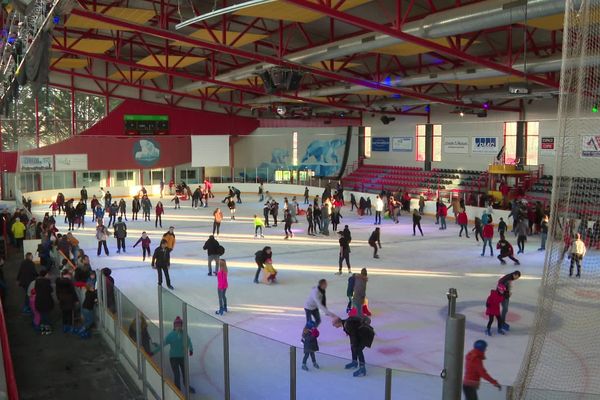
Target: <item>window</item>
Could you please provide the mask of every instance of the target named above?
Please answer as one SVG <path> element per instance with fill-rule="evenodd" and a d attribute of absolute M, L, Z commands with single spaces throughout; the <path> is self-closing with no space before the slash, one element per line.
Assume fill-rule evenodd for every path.
<path fill-rule="evenodd" d="M 369 158 L 371 158 L 371 153 L 372 139 L 371 141 L 372 136 L 371 131 L 371 127 L 364 127 L 364 157 L 368 159 Z"/>
<path fill-rule="evenodd" d="M 526 165 L 538 165 L 539 147 L 539 122 L 527 122 L 525 134 L 526 134 Z"/>
<path fill-rule="evenodd" d="M 134 179 L 134 172 L 132 171 L 117 171 L 116 176 L 116 180 L 119 181 L 129 181 Z"/>
<path fill-rule="evenodd" d="M 294 131 L 292 137 L 292 165 L 297 167 L 298 163 L 298 132 Z"/>
<path fill-rule="evenodd" d="M 416 161 L 426 161 L 426 133 L 427 125 L 423 124 L 416 125 Z M 442 135 L 442 126 L 439 124 L 435 124 L 433 127 L 432 154 L 432 161 L 437 162 L 441 161 Z"/>
<path fill-rule="evenodd" d="M 184 169 L 180 170 L 180 179 L 185 182 L 194 181 L 197 179 L 196 176 L 196 169 Z"/>
<path fill-rule="evenodd" d="M 82 176 L 84 184 L 90 185 L 94 183 L 100 184 L 101 178 L 101 173 L 99 172 L 83 172 Z"/>
<path fill-rule="evenodd" d="M 532 121 L 530 122 L 524 122 L 524 143 L 526 155 L 526 159 L 522 161 L 524 165 L 538 165 L 538 160 L 539 152 L 538 148 L 539 144 L 539 122 Z M 504 125 L 504 144 L 505 148 L 504 153 L 504 164 L 515 164 L 517 157 L 517 138 L 518 122 L 506 122 Z"/>
<path fill-rule="evenodd" d="M 517 122 L 506 122 L 504 125 L 504 144 L 505 148 L 504 153 L 504 164 L 514 164 L 517 157 Z"/>

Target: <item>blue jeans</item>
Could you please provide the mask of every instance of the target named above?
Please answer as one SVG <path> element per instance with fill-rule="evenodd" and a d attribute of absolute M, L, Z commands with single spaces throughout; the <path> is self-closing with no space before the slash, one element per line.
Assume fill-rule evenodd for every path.
<path fill-rule="evenodd" d="M 218 289 L 219 309 L 220 310 L 222 311 L 227 310 L 227 305 L 226 290 L 228 289 Z"/>
<path fill-rule="evenodd" d="M 540 249 L 545 249 L 545 247 L 547 239 L 548 234 L 546 233 L 541 233 L 541 244 Z"/>
<path fill-rule="evenodd" d="M 446 217 L 444 216 L 440 216 L 441 226 L 440 228 L 442 229 L 446 229 L 447 228 L 446 223 Z"/>
<path fill-rule="evenodd" d="M 486 245 L 486 243 L 489 247 L 490 251 L 490 255 L 494 256 L 493 255 L 493 250 L 492 245 L 491 238 L 483 238 L 483 243 L 482 256 L 485 255 Z"/>
<path fill-rule="evenodd" d="M 320 326 L 321 320 L 320 313 L 318 308 L 313 310 L 309 310 L 305 308 L 306 319 L 306 323 L 310 322 L 314 317 L 315 328 L 316 327 Z"/>
<path fill-rule="evenodd" d="M 94 309 L 90 310 L 85 308 L 82 308 L 81 312 L 84 320 L 84 328 L 88 331 L 93 324 L 94 322 Z"/>

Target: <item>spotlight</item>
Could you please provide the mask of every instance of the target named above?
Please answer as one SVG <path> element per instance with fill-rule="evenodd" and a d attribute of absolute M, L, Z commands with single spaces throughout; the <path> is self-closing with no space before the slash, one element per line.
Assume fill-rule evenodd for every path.
<path fill-rule="evenodd" d="M 15 42 L 16 38 L 14 36 L 10 36 L 7 41 L 8 41 L 9 44 L 13 44 Z"/>
<path fill-rule="evenodd" d="M 483 103 L 483 109 L 487 110 L 488 108 L 489 110 L 489 103 L 485 102 L 487 103 Z"/>
<path fill-rule="evenodd" d="M 459 114 L 460 117 L 464 117 L 464 112 L 462 111 L 460 111 Z"/>
<path fill-rule="evenodd" d="M 339 117 L 342 118 L 346 117 L 345 116 L 345 111 L 344 113 L 343 111 L 339 113 Z"/>
<path fill-rule="evenodd" d="M 385 125 L 387 125 L 391 122 L 396 120 L 395 119 L 394 117 L 389 117 L 385 115 L 384 115 L 380 118 L 381 122 Z"/>
<path fill-rule="evenodd" d="M 424 109 L 425 111 L 425 112 L 429 113 L 431 110 L 431 109 L 430 105 L 426 105 Z"/>
<path fill-rule="evenodd" d="M 598 105 L 596 104 L 594 104 L 592 108 L 592 113 L 597 113 L 598 111 Z"/>
<path fill-rule="evenodd" d="M 59 24 L 60 22 L 60 17 L 58 16 L 54 16 L 53 19 L 53 23 L 55 24 Z"/>

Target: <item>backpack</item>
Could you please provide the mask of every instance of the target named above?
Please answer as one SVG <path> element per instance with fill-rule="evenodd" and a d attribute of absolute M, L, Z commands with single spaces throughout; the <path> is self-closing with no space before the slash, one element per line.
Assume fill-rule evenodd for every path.
<path fill-rule="evenodd" d="M 359 328 L 358 331 L 361 343 L 362 344 L 369 348 L 371 348 L 372 344 L 374 340 L 375 334 L 373 327 L 370 325 L 366 324 L 363 322 Z"/>
<path fill-rule="evenodd" d="M 348 278 L 347 292 L 347 296 L 349 297 L 353 296 L 353 294 L 355 283 L 355 277 L 356 276 L 352 275 Z"/>
<path fill-rule="evenodd" d="M 216 250 L 217 250 L 217 254 L 220 256 L 222 256 L 225 252 L 225 250 L 223 246 L 219 245 Z"/>

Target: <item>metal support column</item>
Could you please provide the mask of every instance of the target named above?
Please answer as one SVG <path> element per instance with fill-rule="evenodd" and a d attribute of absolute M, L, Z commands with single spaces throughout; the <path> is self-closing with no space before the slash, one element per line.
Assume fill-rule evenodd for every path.
<path fill-rule="evenodd" d="M 163 312 L 162 289 L 161 285 L 157 285 L 158 297 L 159 324 L 159 334 L 161 346 L 164 342 L 164 326 L 163 322 L 164 318 Z M 165 395 L 164 364 L 164 352 L 161 352 L 160 355 L 160 362 L 159 360 L 161 379 L 161 399 L 165 399 Z"/>
<path fill-rule="evenodd" d="M 183 375 L 184 382 L 184 386 L 183 393 L 186 399 L 190 399 L 190 395 L 189 366 L 189 355 L 188 332 L 187 304 L 183 302 L 182 307 L 183 331 L 183 339 L 184 361 L 184 377 Z"/>
<path fill-rule="evenodd" d="M 296 400 L 296 386 L 297 382 L 296 373 L 296 349 L 294 346 L 290 346 L 290 400 Z"/>
<path fill-rule="evenodd" d="M 446 322 L 445 349 L 444 356 L 444 368 L 441 373 L 441 377 L 443 380 L 443 400 L 461 400 L 462 375 L 463 369 L 464 345 L 466 318 L 461 314 L 456 314 L 456 308 L 457 290 L 451 287 L 447 293 L 448 303 L 448 316 Z"/>
<path fill-rule="evenodd" d="M 229 351 L 229 324 L 223 324 L 223 356 L 224 364 L 223 362 L 224 368 L 224 400 L 230 400 L 231 395 L 230 390 L 230 369 L 229 364 L 230 360 Z"/>
<path fill-rule="evenodd" d="M 384 399 L 387 400 L 391 400 L 392 398 L 392 369 L 388 368 L 386 369 L 385 382 L 385 390 Z"/>

